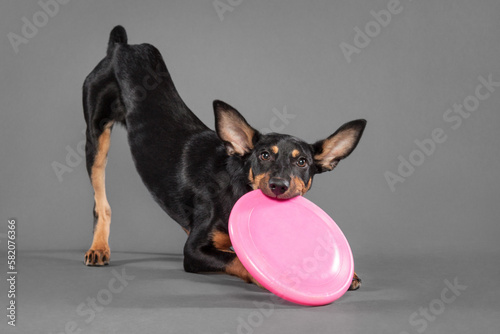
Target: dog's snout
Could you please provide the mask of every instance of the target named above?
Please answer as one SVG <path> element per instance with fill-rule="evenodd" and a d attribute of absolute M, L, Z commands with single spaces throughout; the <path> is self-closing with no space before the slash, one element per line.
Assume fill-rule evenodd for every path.
<path fill-rule="evenodd" d="M 274 177 L 269 180 L 269 187 L 273 193 L 277 196 L 282 194 L 286 192 L 290 186 L 289 181 L 286 180 L 281 178 Z"/>

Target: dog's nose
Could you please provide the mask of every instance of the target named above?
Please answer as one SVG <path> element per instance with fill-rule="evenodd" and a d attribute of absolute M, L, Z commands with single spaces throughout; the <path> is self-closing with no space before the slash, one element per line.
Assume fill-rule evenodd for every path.
<path fill-rule="evenodd" d="M 286 192 L 288 190 L 289 186 L 290 185 L 288 181 L 284 179 L 276 177 L 274 177 L 269 180 L 269 187 L 273 193 L 277 196 L 282 194 Z"/>

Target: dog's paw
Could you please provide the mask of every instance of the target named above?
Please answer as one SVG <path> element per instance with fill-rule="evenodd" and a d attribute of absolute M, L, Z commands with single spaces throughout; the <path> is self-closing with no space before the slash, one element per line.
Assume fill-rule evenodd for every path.
<path fill-rule="evenodd" d="M 249 275 L 249 279 L 247 281 L 248 283 L 252 283 L 261 288 L 262 289 L 267 291 L 267 289 L 255 279 L 252 275 L 248 274 Z"/>
<path fill-rule="evenodd" d="M 351 283 L 351 284 L 349 288 L 350 291 L 356 290 L 360 288 L 362 281 L 355 272 Z"/>
<path fill-rule="evenodd" d="M 241 278 L 246 282 L 250 284 L 254 284 L 262 289 L 267 290 L 261 283 L 259 283 L 245 268 L 244 273 L 242 276 L 239 277 Z"/>
<path fill-rule="evenodd" d="M 108 265 L 110 260 L 110 252 L 109 248 L 103 249 L 94 249 L 90 248 L 85 254 L 84 260 L 84 264 L 88 266 L 99 266 Z"/>
<path fill-rule="evenodd" d="M 243 265 L 237 256 L 231 263 L 226 266 L 225 271 L 227 274 L 239 277 L 239 278 L 248 283 L 252 284 L 252 283 L 258 286 L 263 289 L 265 289 L 248 271 Z"/>

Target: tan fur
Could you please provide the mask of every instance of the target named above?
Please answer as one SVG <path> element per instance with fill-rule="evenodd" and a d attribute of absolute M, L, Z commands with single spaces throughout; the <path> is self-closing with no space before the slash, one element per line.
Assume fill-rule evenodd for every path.
<path fill-rule="evenodd" d="M 266 187 L 270 177 L 268 173 L 264 173 L 255 176 L 254 181 L 252 184 L 253 189 L 259 189 L 259 188 L 263 190 Z"/>
<path fill-rule="evenodd" d="M 110 254 L 110 250 L 108 242 L 110 230 L 111 214 L 111 210 L 106 196 L 105 185 L 105 169 L 107 162 L 107 155 L 109 150 L 111 129 L 112 123 L 109 123 L 101 135 L 98 140 L 98 147 L 94 162 L 91 171 L 91 182 L 94 190 L 95 210 L 97 217 L 97 222 L 94 228 L 94 235 L 92 244 L 85 257 L 87 265 L 103 265 L 109 263 Z M 96 261 L 91 260 L 96 257 Z"/>
<path fill-rule="evenodd" d="M 349 129 L 342 132 L 327 140 L 323 143 L 322 152 L 313 158 L 320 163 L 324 168 L 328 170 L 332 170 L 335 166 L 331 166 L 331 161 L 337 158 L 342 157 L 348 152 L 352 145 L 353 140 L 356 136 L 358 132 L 354 129 Z"/>
<path fill-rule="evenodd" d="M 253 283 L 262 288 L 263 288 L 263 286 L 251 276 L 249 272 L 245 269 L 241 262 L 238 258 L 235 258 L 231 263 L 226 266 L 225 271 L 227 274 L 235 276 L 240 278 L 245 281 L 249 283 Z"/>
<path fill-rule="evenodd" d="M 272 145 L 271 150 L 274 154 L 276 154 L 280 151 L 279 150 L 278 146 L 273 146 Z"/>
<path fill-rule="evenodd" d="M 353 278 L 351 284 L 349 288 L 349 290 L 356 290 L 360 288 L 361 284 L 362 283 L 360 278 L 359 277 L 356 273 L 354 273 Z"/>
<path fill-rule="evenodd" d="M 249 174 L 248 178 L 253 187 L 254 180 L 253 171 L 251 167 L 249 170 Z"/>
<path fill-rule="evenodd" d="M 232 245 L 230 238 L 228 234 L 220 231 L 215 231 L 213 232 L 212 233 L 212 241 L 215 247 L 216 248 L 221 251 L 235 253 L 229 249 Z"/>
<path fill-rule="evenodd" d="M 232 144 L 232 149 L 228 153 L 232 155 L 233 154 L 243 155 L 251 151 L 253 148 L 252 138 L 254 137 L 255 131 L 251 127 L 246 124 L 240 119 L 236 117 L 231 114 L 226 114 L 221 120 L 219 126 L 221 130 L 219 134 L 223 140 L 224 140 Z"/>
<path fill-rule="evenodd" d="M 312 178 L 309 178 L 309 180 L 305 188 L 305 190 L 302 195 L 306 193 L 311 187 L 312 183 Z"/>
<path fill-rule="evenodd" d="M 295 149 L 292 151 L 292 157 L 297 158 L 299 156 L 300 152 L 299 150 Z"/>
<path fill-rule="evenodd" d="M 289 190 L 290 193 L 297 193 L 302 196 L 310 189 L 312 181 L 312 178 L 310 178 L 306 186 L 304 182 L 300 177 L 293 177 L 292 179 L 291 186 Z"/>

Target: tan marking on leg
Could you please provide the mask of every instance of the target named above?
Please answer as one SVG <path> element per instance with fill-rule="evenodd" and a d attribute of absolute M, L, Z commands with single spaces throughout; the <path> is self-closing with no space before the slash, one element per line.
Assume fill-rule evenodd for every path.
<path fill-rule="evenodd" d="M 246 270 L 239 259 L 235 258 L 233 261 L 226 266 L 225 271 L 227 274 L 235 276 L 240 278 L 246 282 L 249 283 L 253 283 L 262 288 L 264 288 L 252 275 Z"/>
<path fill-rule="evenodd" d="M 356 290 L 360 288 L 362 282 L 358 275 L 354 272 L 353 278 L 351 284 L 349 288 L 349 290 Z"/>
<path fill-rule="evenodd" d="M 235 253 L 229 249 L 232 245 L 230 238 L 228 234 L 220 231 L 213 231 L 211 234 L 213 244 L 218 250 L 226 252 Z"/>
<path fill-rule="evenodd" d="M 278 145 L 277 147 L 276 145 L 271 147 L 271 151 L 275 154 L 277 154 L 279 151 Z"/>
<path fill-rule="evenodd" d="M 296 158 L 298 157 L 300 153 L 299 150 L 295 149 L 292 151 L 292 157 Z"/>
<path fill-rule="evenodd" d="M 183 227 L 182 228 L 187 235 L 189 236 L 190 232 L 189 230 Z"/>
<path fill-rule="evenodd" d="M 95 212 L 97 216 L 97 222 L 94 228 L 94 235 L 92 244 L 86 255 L 86 265 L 103 265 L 108 264 L 110 256 L 110 251 L 108 242 L 110 230 L 111 214 L 111 210 L 106 196 L 105 187 L 105 169 L 107 161 L 107 155 L 109 150 L 111 129 L 112 123 L 109 123 L 98 139 L 98 147 L 94 162 L 91 171 L 91 182 L 94 189 L 95 208 Z"/>

